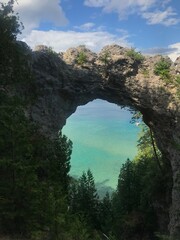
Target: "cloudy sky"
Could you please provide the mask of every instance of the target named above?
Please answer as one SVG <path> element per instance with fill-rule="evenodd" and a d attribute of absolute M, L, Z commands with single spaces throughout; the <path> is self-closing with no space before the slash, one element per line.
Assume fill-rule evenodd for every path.
<path fill-rule="evenodd" d="M 83 44 L 92 50 L 99 51 L 105 45 L 115 43 L 123 46 L 134 47 L 143 52 L 151 54 L 156 53 L 167 54 L 174 59 L 180 54 L 180 0 L 18 0 L 18 4 L 16 4 L 15 9 L 19 13 L 21 21 L 24 23 L 25 29 L 20 37 L 29 44 L 33 49 L 35 45 L 42 44 L 50 46 L 56 51 L 65 51 L 67 48 Z M 1 2 L 7 2 L 7 0 L 1 0 Z"/>

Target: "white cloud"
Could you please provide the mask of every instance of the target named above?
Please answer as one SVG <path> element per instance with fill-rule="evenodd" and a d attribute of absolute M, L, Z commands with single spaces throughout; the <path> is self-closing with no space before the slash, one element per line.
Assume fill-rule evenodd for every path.
<path fill-rule="evenodd" d="M 80 45 L 85 45 L 90 49 L 96 52 L 100 50 L 103 46 L 110 44 L 118 44 L 125 47 L 130 46 L 130 44 L 128 41 L 128 36 L 126 35 L 122 35 L 118 36 L 104 31 L 89 32 L 85 32 L 67 31 L 68 32 L 60 31 L 55 31 L 51 30 L 46 32 L 47 31 L 41 31 L 33 30 L 27 37 L 23 39 L 29 46 L 33 48 L 37 45 L 43 44 L 44 45 L 51 46 L 54 50 L 58 52 L 67 50 L 68 48 L 73 47 Z"/>
<path fill-rule="evenodd" d="M 164 0 L 162 3 L 162 7 L 164 7 L 169 3 L 172 1 L 170 0 Z"/>
<path fill-rule="evenodd" d="M 122 1 L 116 0 L 85 0 L 84 4 L 87 6 L 92 7 L 102 7 L 105 12 L 118 12 L 120 18 L 126 17 L 125 16 L 133 13 L 139 9 L 139 11 L 142 11 L 147 9 L 151 7 L 157 1 L 155 0 L 120 0 Z"/>
<path fill-rule="evenodd" d="M 59 0 L 50 0 L 52 1 L 46 0 L 35 0 L 37 1 L 29 0 L 18 0 L 18 4 L 15 1 L 14 10 L 19 13 L 20 19 L 20 21 L 22 21 L 25 28 L 26 33 L 31 31 L 31 30 L 39 27 L 40 23 L 44 22 L 48 22 L 53 24 L 56 26 L 61 26 L 66 24 L 67 23 L 67 19 L 63 11 Z M 7 0 L 1 0 L 1 2 L 6 3 L 9 1 Z"/>
<path fill-rule="evenodd" d="M 158 11 L 160 10 L 153 12 L 146 12 L 142 14 L 142 17 L 146 19 L 147 19 L 148 23 L 148 24 L 152 25 L 157 24 L 161 24 L 167 26 L 169 26 L 177 24 L 179 21 L 180 20 L 174 17 L 172 17 L 177 15 L 177 13 L 175 13 L 171 7 L 169 7 L 164 11 Z"/>
<path fill-rule="evenodd" d="M 165 55 L 170 57 L 172 61 L 175 61 L 180 55 L 180 42 L 172 44 L 165 48 L 161 47 L 157 47 L 143 50 L 144 55 L 145 54 L 152 55 Z"/>
<path fill-rule="evenodd" d="M 73 28 L 78 29 L 83 31 L 87 31 L 92 30 L 95 25 L 94 23 L 90 22 L 83 24 L 79 26 L 76 26 Z"/>
<path fill-rule="evenodd" d="M 102 25 L 100 26 L 96 26 L 96 24 L 92 22 L 88 22 L 88 23 L 83 24 L 79 26 L 74 26 L 74 30 L 75 29 L 82 31 L 90 31 L 99 32 L 106 31 L 106 27 Z"/>
<path fill-rule="evenodd" d="M 92 7 L 103 7 L 107 5 L 108 3 L 109 5 L 110 0 L 85 0 L 84 4 L 87 6 Z"/>
<path fill-rule="evenodd" d="M 178 57 L 180 56 L 180 42 L 177 43 L 169 45 L 170 50 L 172 48 L 175 50 L 173 52 L 168 55 L 172 60 L 173 61 L 175 61 L 177 58 Z"/>
<path fill-rule="evenodd" d="M 167 47 L 168 48 L 162 47 L 153 47 L 155 48 L 146 49 L 143 51 L 145 54 L 156 55 L 168 55 L 175 52 L 176 50 L 177 52 L 177 48 L 173 48 Z"/>
<path fill-rule="evenodd" d="M 133 14 L 137 14 L 146 19 L 148 24 L 161 24 L 165 26 L 169 26 L 177 24 L 179 20 L 176 15 L 178 14 L 170 7 L 169 7 L 165 10 L 159 10 L 158 8 L 164 9 L 171 1 L 172 0 L 120 0 L 122 1 L 116 0 L 85 0 L 84 3 L 86 6 L 93 7 L 100 7 L 104 10 L 103 11 L 108 13 L 113 12 L 117 12 L 119 16 L 120 19 L 126 18 L 128 15 Z"/>

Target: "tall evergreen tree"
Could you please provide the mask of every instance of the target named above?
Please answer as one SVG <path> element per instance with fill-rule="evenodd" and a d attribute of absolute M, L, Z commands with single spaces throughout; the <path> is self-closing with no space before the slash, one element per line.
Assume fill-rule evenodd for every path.
<path fill-rule="evenodd" d="M 81 176 L 75 184 L 77 184 L 72 186 L 72 187 L 75 191 L 73 195 L 71 195 L 71 206 L 74 213 L 81 213 L 86 219 L 89 224 L 94 227 L 97 228 L 99 227 L 98 214 L 98 208 L 99 202 L 96 188 L 95 187 L 94 178 L 92 173 L 89 169 L 87 172 L 83 172 L 82 176 Z"/>
<path fill-rule="evenodd" d="M 112 229 L 113 221 L 114 219 L 112 205 L 112 201 L 110 196 L 108 192 L 107 192 L 105 196 L 100 203 L 100 217 L 101 231 L 107 235 L 109 235 L 111 233 Z"/>
<path fill-rule="evenodd" d="M 64 215 L 67 211 L 66 197 L 69 181 L 70 157 L 72 148 L 72 144 L 66 137 L 61 135 L 55 140 L 51 140 L 41 134 L 37 126 L 31 123 L 25 116 L 24 109 L 27 105 L 27 100 L 21 95 L 19 90 L 29 89 L 31 85 L 31 77 L 28 59 L 30 51 L 25 45 L 16 41 L 17 36 L 21 31 L 18 17 L 13 11 L 13 5 L 14 1 L 10 1 L 6 4 L 1 4 L 0 11 L 0 107 L 0 202 L 0 233 L 15 234 L 25 235 L 34 239 L 41 234 L 46 233 L 46 229 L 57 236 L 64 220 Z M 30 95 L 28 103 L 32 100 Z"/>
<path fill-rule="evenodd" d="M 168 196 L 169 189 L 171 188 L 171 179 L 169 175 L 162 175 L 162 169 L 164 173 L 170 172 L 169 167 L 158 149 L 156 149 L 156 154 L 154 154 L 154 147 L 152 143 L 152 136 L 148 128 L 144 127 L 138 143 L 138 153 L 133 161 L 127 160 L 125 164 L 121 168 L 116 192 L 114 193 L 112 201 L 115 220 L 113 224 L 113 230 L 118 238 L 127 239 L 141 239 L 145 238 L 156 239 L 155 235 L 155 231 L 158 231 L 166 233 L 168 221 L 168 206 L 170 202 Z M 164 210 L 160 210 L 158 206 L 164 206 Z M 162 221 L 164 221 L 164 225 L 162 225 Z M 157 162 L 157 156 L 159 163 Z M 160 162 L 161 168 L 159 165 Z"/>

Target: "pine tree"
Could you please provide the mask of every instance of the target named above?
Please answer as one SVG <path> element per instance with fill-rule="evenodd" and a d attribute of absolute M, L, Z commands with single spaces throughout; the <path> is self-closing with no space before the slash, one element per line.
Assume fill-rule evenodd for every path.
<path fill-rule="evenodd" d="M 26 118 L 24 111 L 28 103 L 31 104 L 32 98 L 21 96 L 19 89 L 24 90 L 32 87 L 31 76 L 28 61 L 30 50 L 24 45 L 16 41 L 17 34 L 21 33 L 19 20 L 17 15 L 13 13 L 13 5 L 14 1 L 9 1 L 8 4 L 1 4 L 0 13 L 0 76 L 0 173 L 0 229 L 1 233 L 24 235 L 33 239 L 45 233 L 47 228 L 50 233 L 54 232 L 58 233 L 61 224 L 64 220 L 64 215 L 67 211 L 66 197 L 69 181 L 70 157 L 72 149 L 72 144 L 66 137 L 61 135 L 55 140 L 51 140 L 41 134 L 38 128 Z"/>
<path fill-rule="evenodd" d="M 99 223 L 98 218 L 99 210 L 98 205 L 99 207 L 99 202 L 96 188 L 95 187 L 94 178 L 92 173 L 89 169 L 87 172 L 83 172 L 82 176 L 78 179 L 78 180 L 75 187 L 73 184 L 73 189 L 76 189 L 76 194 L 73 194 L 73 197 L 71 197 L 71 203 L 72 211 L 75 213 L 81 213 L 85 218 L 90 226 L 97 228 L 99 227 Z"/>
<path fill-rule="evenodd" d="M 112 201 L 110 196 L 108 192 L 107 192 L 105 196 L 101 202 L 100 205 L 100 219 L 101 227 L 101 231 L 107 235 L 109 235 L 109 234 L 112 230 L 112 226 L 114 218 L 113 213 L 112 205 Z"/>

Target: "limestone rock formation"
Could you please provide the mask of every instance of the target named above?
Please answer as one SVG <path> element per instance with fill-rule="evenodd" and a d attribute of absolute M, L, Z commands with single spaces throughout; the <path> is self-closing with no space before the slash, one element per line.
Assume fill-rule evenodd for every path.
<path fill-rule="evenodd" d="M 145 57 L 143 62 L 131 57 L 127 54 L 129 49 L 123 48 L 117 45 L 106 46 L 98 55 L 94 53 L 82 46 L 76 48 L 72 48 L 61 54 L 55 54 L 41 47 L 36 49 L 32 54 L 32 67 L 36 81 L 36 87 L 39 93 L 35 104 L 27 111 L 30 118 L 41 126 L 44 133 L 53 136 L 64 126 L 68 117 L 74 112 L 78 106 L 83 105 L 97 98 L 105 100 L 109 102 L 139 110 L 143 114 L 144 122 L 153 129 L 158 146 L 162 152 L 171 163 L 173 176 L 172 205 L 170 212 L 170 220 L 169 229 L 172 236 L 180 239 L 180 153 L 179 149 L 180 143 L 180 109 L 179 88 L 174 80 L 168 83 L 154 74 L 154 65 L 161 58 L 160 56 L 150 57 Z M 174 79 L 178 76 L 179 72 L 180 58 L 174 63 L 171 62 L 171 69 Z M 78 64 L 77 58 L 82 50 L 86 57 L 82 63 Z"/>

